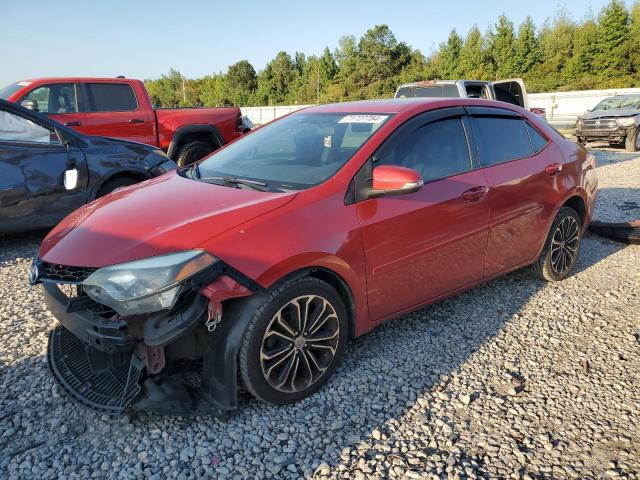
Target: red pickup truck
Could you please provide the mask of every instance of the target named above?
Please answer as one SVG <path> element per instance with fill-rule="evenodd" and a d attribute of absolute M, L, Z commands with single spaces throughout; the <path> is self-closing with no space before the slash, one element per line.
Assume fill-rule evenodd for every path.
<path fill-rule="evenodd" d="M 165 151 L 179 166 L 183 166 L 201 158 L 216 149 L 240 136 L 247 130 L 242 121 L 240 109 L 235 107 L 205 108 L 154 109 L 143 81 L 119 77 L 115 78 L 45 78 L 21 81 L 10 85 L 0 90 L 0 98 L 20 104 L 25 107 L 48 115 L 54 119 L 85 134 L 114 137 L 154 145 Z"/>

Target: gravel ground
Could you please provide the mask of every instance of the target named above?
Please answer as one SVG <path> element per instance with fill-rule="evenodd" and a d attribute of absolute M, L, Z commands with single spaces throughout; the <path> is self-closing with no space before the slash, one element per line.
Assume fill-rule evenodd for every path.
<path fill-rule="evenodd" d="M 46 334 L 55 321 L 44 308 L 40 291 L 26 284 L 28 266 L 41 238 L 37 234 L 1 238 L 0 263 L 0 478 L 305 478 L 640 478 L 640 247 L 619 244 L 591 235 L 586 235 L 575 274 L 560 284 L 544 284 L 518 272 L 388 324 L 348 345 L 346 356 L 335 376 L 320 393 L 294 406 L 277 408 L 245 398 L 238 412 L 224 421 L 210 417 L 170 418 L 147 416 L 110 418 L 80 409 L 63 397 L 47 371 L 45 357 Z M 640 160 L 622 153 L 598 151 L 601 192 L 597 215 L 629 215 L 639 198 Z"/>

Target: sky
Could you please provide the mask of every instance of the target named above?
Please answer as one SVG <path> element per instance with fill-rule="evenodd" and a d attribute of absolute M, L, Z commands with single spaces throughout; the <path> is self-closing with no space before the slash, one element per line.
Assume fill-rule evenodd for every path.
<path fill-rule="evenodd" d="M 561 8 L 566 8 L 574 19 L 580 20 L 590 11 L 597 14 L 608 0 L 540 0 L 523 2 L 502 0 L 477 1 L 407 0 L 396 2 L 373 0 L 271 1 L 137 0 L 0 0 L 0 87 L 21 79 L 49 76 L 124 76 L 132 78 L 157 78 L 173 67 L 190 79 L 226 70 L 228 66 L 242 59 L 249 60 L 258 71 L 280 51 L 320 54 L 326 45 L 333 51 L 342 35 L 354 35 L 358 38 L 368 29 L 377 24 L 388 24 L 398 40 L 429 55 L 454 27 L 463 36 L 475 23 L 484 31 L 503 12 L 517 25 L 529 14 L 539 26 Z"/>

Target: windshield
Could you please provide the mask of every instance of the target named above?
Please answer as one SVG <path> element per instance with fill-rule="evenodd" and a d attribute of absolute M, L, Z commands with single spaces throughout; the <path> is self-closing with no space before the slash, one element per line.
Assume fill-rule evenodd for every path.
<path fill-rule="evenodd" d="M 594 111 L 602 111 L 618 109 L 640 110 L 640 96 L 626 97 L 620 96 L 618 97 L 613 97 L 607 98 L 600 102 L 594 109 Z"/>
<path fill-rule="evenodd" d="M 323 182 L 337 172 L 358 150 L 392 115 L 388 114 L 304 113 L 300 112 L 275 121 L 251 133 L 209 157 L 199 164 L 199 175 L 202 180 L 212 177 L 225 177 L 246 179 L 263 182 L 272 187 L 289 190 L 305 189 Z"/>
<path fill-rule="evenodd" d="M 0 90 L 0 98 L 6 100 L 13 94 L 25 86 L 24 84 L 17 83 L 15 84 L 11 84 L 1 89 Z"/>
<path fill-rule="evenodd" d="M 436 97 L 443 98 L 443 97 L 456 98 L 460 96 L 456 84 L 437 84 L 435 85 L 419 85 L 400 87 L 396 93 L 395 97 L 398 98 L 432 97 Z"/>

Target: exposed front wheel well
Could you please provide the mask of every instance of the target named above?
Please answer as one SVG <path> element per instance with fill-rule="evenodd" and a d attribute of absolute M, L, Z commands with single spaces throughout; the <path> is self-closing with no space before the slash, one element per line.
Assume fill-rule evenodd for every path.
<path fill-rule="evenodd" d="M 576 195 L 568 199 L 562 206 L 570 207 L 578 213 L 581 223 L 583 226 L 586 219 L 586 207 L 584 202 L 582 198 Z"/>
<path fill-rule="evenodd" d="M 105 179 L 96 190 L 94 195 L 94 199 L 105 195 L 114 189 L 119 187 L 134 184 L 149 179 L 149 176 L 139 172 L 134 172 L 127 171 L 123 172 L 119 172 Z"/>
<path fill-rule="evenodd" d="M 350 288 L 344 279 L 339 275 L 333 271 L 322 267 L 308 267 L 293 272 L 278 280 L 274 285 L 278 285 L 296 278 L 301 278 L 306 276 L 316 278 L 323 281 L 333 287 L 338 293 L 341 299 L 344 303 L 348 314 L 349 335 L 352 339 L 355 335 L 356 310 L 354 298 Z"/>

